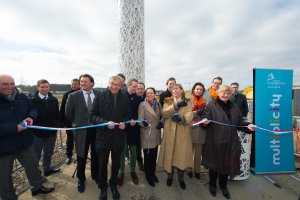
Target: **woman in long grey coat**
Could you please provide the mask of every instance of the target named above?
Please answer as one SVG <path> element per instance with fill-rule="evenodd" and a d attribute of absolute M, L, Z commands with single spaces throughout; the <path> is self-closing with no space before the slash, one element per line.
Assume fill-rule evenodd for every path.
<path fill-rule="evenodd" d="M 200 179 L 201 166 L 202 156 L 202 152 L 203 146 L 205 143 L 206 134 L 206 130 L 201 126 L 191 126 L 191 134 L 193 146 L 193 150 L 194 166 L 193 171 L 188 172 L 189 176 L 192 177 L 194 171 L 196 179 Z M 206 104 L 205 100 L 203 96 L 205 89 L 204 85 L 202 83 L 198 82 L 193 85 L 192 90 L 192 96 L 194 104 L 193 107 L 194 118 L 193 121 L 196 122 L 200 120 L 200 116 L 203 112 L 206 105 Z"/>
<path fill-rule="evenodd" d="M 161 114 L 162 109 L 160 104 L 155 97 L 155 89 L 150 87 L 146 89 L 146 100 L 139 104 L 138 113 L 138 119 L 145 119 L 148 121 L 143 123 L 139 123 L 140 127 L 140 144 L 143 149 L 144 159 L 144 165 L 146 180 L 150 186 L 155 186 L 154 181 L 158 183 L 158 179 L 155 174 L 156 168 L 156 162 L 157 158 L 158 146 L 161 142 L 161 130 L 156 128 L 159 122 Z M 150 125 L 149 127 L 148 122 Z"/>
<path fill-rule="evenodd" d="M 206 142 L 203 151 L 203 160 L 202 165 L 209 169 L 209 191 L 212 196 L 216 196 L 216 181 L 219 176 L 219 185 L 225 198 L 230 199 L 230 194 L 227 188 L 227 182 L 228 176 L 233 177 L 240 173 L 240 164 L 241 146 L 237 132 L 238 127 L 231 126 L 227 126 L 220 124 L 205 122 L 207 123 L 203 126 L 208 125 L 207 129 Z M 252 133 L 255 129 L 253 125 L 248 123 L 243 122 L 242 115 L 237 105 L 229 100 L 231 93 L 231 87 L 226 85 L 221 85 L 217 92 L 218 96 L 215 100 L 209 103 L 204 110 L 203 119 L 213 120 L 219 122 L 226 124 L 238 126 L 248 126 L 248 128 L 242 128 L 244 132 Z"/>

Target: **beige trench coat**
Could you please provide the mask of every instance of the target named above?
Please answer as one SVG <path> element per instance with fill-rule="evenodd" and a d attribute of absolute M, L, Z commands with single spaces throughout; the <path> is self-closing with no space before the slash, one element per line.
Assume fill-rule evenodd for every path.
<path fill-rule="evenodd" d="M 174 103 L 173 97 L 169 97 L 165 99 L 165 100 L 162 112 L 163 118 L 165 120 L 164 129 L 160 151 L 158 161 L 158 165 L 163 167 L 163 169 L 171 174 L 173 166 L 183 170 L 187 168 L 192 168 L 193 164 L 192 149 L 192 144 L 190 130 L 190 124 L 194 116 L 192 112 L 192 108 L 193 104 L 191 100 L 187 99 L 188 102 L 186 106 L 180 108 L 179 112 L 182 117 L 183 115 L 187 123 L 181 125 L 171 120 L 171 116 L 176 112 L 173 105 Z"/>
<path fill-rule="evenodd" d="M 154 148 L 159 145 L 160 145 L 161 141 L 161 130 L 156 129 L 156 127 L 160 119 L 162 109 L 160 104 L 158 103 L 156 107 L 156 111 L 154 111 L 152 107 L 149 105 L 147 101 L 143 101 L 145 102 L 140 103 L 138 110 L 138 118 L 140 119 L 144 119 L 148 120 L 148 123 L 150 120 L 150 126 L 146 127 L 143 126 L 143 123 L 139 123 L 140 127 L 140 143 L 142 148 L 145 149 L 149 149 Z M 151 125 L 151 131 L 149 135 L 150 127 Z"/>
<path fill-rule="evenodd" d="M 191 131 L 192 143 L 197 144 L 205 144 L 206 136 L 206 130 L 200 126 L 198 125 L 196 126 L 191 126 Z M 199 116 L 195 116 L 193 120 L 193 122 L 196 122 L 200 120 L 201 118 Z"/>

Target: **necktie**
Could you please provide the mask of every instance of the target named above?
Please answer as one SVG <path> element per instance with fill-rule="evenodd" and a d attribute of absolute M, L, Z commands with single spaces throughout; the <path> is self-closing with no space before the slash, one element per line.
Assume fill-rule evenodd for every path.
<path fill-rule="evenodd" d="M 91 95 L 90 97 L 91 92 L 88 92 L 87 95 L 88 95 L 87 100 L 87 107 L 90 112 L 92 108 L 92 104 Z"/>

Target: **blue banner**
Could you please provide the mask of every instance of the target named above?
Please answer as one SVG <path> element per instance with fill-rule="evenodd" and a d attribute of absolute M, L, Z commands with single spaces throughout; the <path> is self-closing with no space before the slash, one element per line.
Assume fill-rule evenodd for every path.
<path fill-rule="evenodd" d="M 261 69 L 254 69 L 254 115 L 254 124 L 261 127 L 274 131 L 279 131 L 292 130 L 292 94 L 293 74 L 293 70 Z M 258 129 L 255 134 L 255 164 L 254 169 L 256 173 L 264 174 L 265 173 L 290 173 L 295 171 L 293 144 L 293 131 L 286 134 L 279 134 L 267 132 L 266 130 Z"/>

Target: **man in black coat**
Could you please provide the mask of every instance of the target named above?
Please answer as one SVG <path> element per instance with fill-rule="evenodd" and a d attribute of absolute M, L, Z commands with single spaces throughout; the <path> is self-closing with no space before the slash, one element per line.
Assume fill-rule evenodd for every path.
<path fill-rule="evenodd" d="M 29 98 L 33 105 L 37 108 L 38 112 L 38 116 L 34 124 L 38 126 L 53 127 L 60 127 L 59 118 L 59 110 L 58 101 L 56 97 L 55 97 L 49 92 L 50 88 L 49 81 L 42 79 L 37 82 L 37 91 L 33 94 L 29 96 Z M 54 150 L 56 140 L 57 136 L 57 131 L 49 130 L 45 130 L 35 129 L 34 132 L 35 137 L 33 145 L 37 156 L 38 160 L 40 160 L 42 151 L 43 151 L 43 167 L 44 175 L 47 176 L 60 171 L 60 169 L 51 167 L 51 161 Z"/>
<path fill-rule="evenodd" d="M 164 101 L 165 98 L 167 97 L 171 97 L 172 95 L 172 88 L 175 83 L 176 85 L 176 79 L 172 77 L 171 77 L 167 80 L 166 84 L 167 88 L 166 91 L 161 93 L 159 99 L 159 101 L 162 107 L 163 107 Z"/>
<path fill-rule="evenodd" d="M 61 105 L 60 110 L 60 114 L 61 124 L 67 128 L 71 128 L 72 126 L 72 122 L 71 122 L 66 118 L 65 113 L 65 108 L 66 104 L 69 94 L 70 94 L 80 89 L 80 84 L 79 79 L 75 78 L 71 80 L 71 90 L 66 92 L 63 96 Z M 67 130 L 66 132 L 67 136 L 66 145 L 66 155 L 67 157 L 65 163 L 68 165 L 70 165 L 72 161 L 73 151 L 74 146 L 73 135 L 73 131 L 71 130 Z"/>
<path fill-rule="evenodd" d="M 136 151 L 136 145 L 140 145 L 140 129 L 139 125 L 134 122 L 132 122 L 129 124 L 131 125 L 126 128 L 126 132 L 127 138 L 126 136 L 125 146 L 124 150 L 121 155 L 121 161 L 120 172 L 118 178 L 118 185 L 122 185 L 124 180 L 125 164 L 125 156 L 127 149 L 127 144 L 129 149 L 130 157 L 130 163 L 131 177 L 134 184 L 137 185 L 139 181 L 138 177 L 135 171 L 136 167 L 137 156 Z M 139 119 L 138 118 L 138 109 L 139 105 L 143 100 L 142 98 L 136 95 L 136 91 L 138 86 L 138 80 L 134 79 L 130 79 L 127 84 L 127 89 L 122 91 L 122 92 L 128 99 L 129 106 L 130 110 L 130 119 L 135 120 Z"/>
<path fill-rule="evenodd" d="M 24 120 L 30 125 L 37 116 L 37 110 L 32 105 L 25 94 L 20 94 L 15 88 L 15 83 L 13 78 L 8 75 L 0 75 L 0 108 L 1 112 L 0 117 L 0 180 L 0 199 L 18 199 L 13 186 L 12 177 L 13 163 L 16 158 L 24 168 L 30 184 L 32 193 L 33 196 L 41 193 L 45 194 L 54 190 L 54 188 L 47 188 L 42 185 L 42 180 L 40 172 L 38 168 L 38 161 L 33 146 L 33 137 L 32 132 L 21 124 Z"/>
<path fill-rule="evenodd" d="M 128 100 L 126 96 L 122 94 L 120 90 L 121 86 L 121 78 L 118 76 L 112 76 L 109 81 L 109 85 L 107 89 L 96 96 L 91 113 L 91 120 L 93 124 L 105 123 L 107 122 L 112 124 L 106 127 L 101 127 L 97 128 L 96 141 L 95 145 L 98 158 L 99 166 L 99 176 L 98 185 L 101 190 L 100 200 L 107 200 L 107 189 L 108 185 L 107 180 L 107 167 L 109 155 L 111 152 L 111 158 L 112 162 L 111 167 L 111 176 L 109 182 L 114 200 L 116 199 L 120 199 L 120 195 L 117 189 L 117 183 L 118 171 L 120 167 L 120 157 L 124 147 L 126 135 L 124 130 L 125 126 L 124 122 L 128 121 L 129 117 L 129 113 Z"/>
<path fill-rule="evenodd" d="M 245 95 L 238 92 L 239 88 L 239 84 L 235 82 L 233 83 L 231 83 L 232 94 L 230 98 L 231 101 L 237 104 L 241 112 L 243 117 L 247 117 L 247 115 L 249 111 L 248 106 L 247 99 Z"/>

